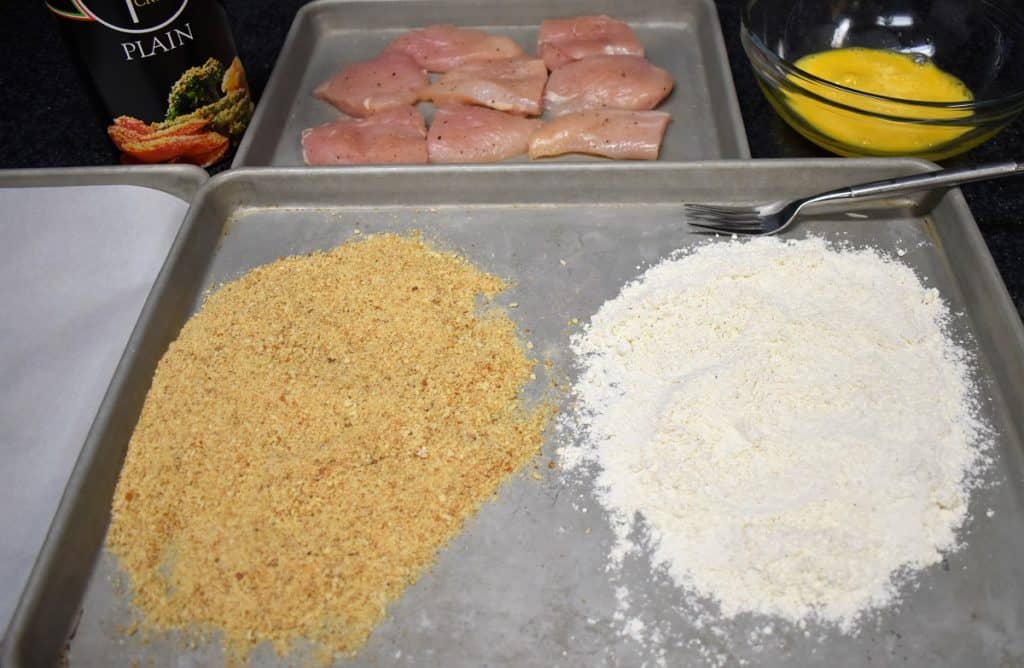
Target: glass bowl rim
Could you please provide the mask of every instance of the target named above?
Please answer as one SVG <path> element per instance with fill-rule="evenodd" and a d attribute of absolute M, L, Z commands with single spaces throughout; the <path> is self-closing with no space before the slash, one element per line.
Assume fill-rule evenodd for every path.
<path fill-rule="evenodd" d="M 798 67 L 781 57 L 766 45 L 759 35 L 750 29 L 750 10 L 759 0 L 748 0 L 742 7 L 740 15 L 742 36 L 772 65 L 802 84 L 809 83 L 842 93 L 848 93 L 868 99 L 896 103 L 912 108 L 939 109 L 968 112 L 1003 110 L 1024 103 L 1024 88 L 1008 95 L 995 98 L 974 99 L 966 102 L 921 101 L 887 96 L 844 86 L 817 76 Z M 1024 42 L 1024 16 L 1022 16 L 1021 29 Z M 834 104 L 838 101 L 822 98 Z M 986 4 L 993 0 L 985 0 Z"/>

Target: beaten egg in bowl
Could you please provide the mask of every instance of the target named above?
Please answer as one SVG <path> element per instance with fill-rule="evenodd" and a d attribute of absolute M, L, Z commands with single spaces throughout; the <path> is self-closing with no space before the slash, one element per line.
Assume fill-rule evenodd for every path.
<path fill-rule="evenodd" d="M 797 68 L 836 86 L 805 81 L 801 90 L 786 94 L 785 101 L 793 113 L 841 146 L 851 146 L 849 153 L 912 154 L 926 153 L 966 133 L 972 126 L 947 122 L 970 117 L 970 111 L 953 108 L 947 105 L 971 102 L 974 97 L 966 85 L 956 77 L 942 70 L 927 58 L 891 51 L 853 47 L 808 54 L 795 62 Z M 908 102 L 942 103 L 943 106 L 927 106 Z M 889 118 L 913 120 L 913 125 Z M 928 120 L 944 121 L 936 124 L 927 124 Z"/>

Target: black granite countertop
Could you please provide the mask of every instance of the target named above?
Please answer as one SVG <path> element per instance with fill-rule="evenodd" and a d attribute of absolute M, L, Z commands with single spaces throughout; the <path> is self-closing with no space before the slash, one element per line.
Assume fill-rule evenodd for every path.
<path fill-rule="evenodd" d="M 87 84 L 81 79 L 50 15 L 40 0 L 23 0 L 5 5 L 5 20 L 0 23 L 0 42 L 7 51 L 0 72 L 0 168 L 72 166 L 116 164 L 117 155 L 105 136 L 105 125 L 92 102 Z M 1024 177 L 964 186 L 963 191 L 1018 309 L 1024 312 Z M 823 151 L 799 137 L 779 120 L 758 90 L 739 41 L 739 9 L 744 0 L 716 0 L 752 154 L 756 158 L 827 156 Z M 295 12 L 307 0 L 224 0 L 256 99 L 264 88 Z M 966 164 L 1009 159 L 1024 159 L 1024 115 L 994 139 L 950 163 Z"/>

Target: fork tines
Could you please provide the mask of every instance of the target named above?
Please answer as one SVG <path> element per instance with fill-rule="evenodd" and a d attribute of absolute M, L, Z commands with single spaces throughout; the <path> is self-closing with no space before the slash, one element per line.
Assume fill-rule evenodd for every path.
<path fill-rule="evenodd" d="M 721 206 L 702 204 L 692 204 L 688 203 L 683 205 L 688 224 L 696 227 L 713 231 L 750 233 L 760 231 L 762 224 L 762 216 L 757 210 L 750 207 Z"/>

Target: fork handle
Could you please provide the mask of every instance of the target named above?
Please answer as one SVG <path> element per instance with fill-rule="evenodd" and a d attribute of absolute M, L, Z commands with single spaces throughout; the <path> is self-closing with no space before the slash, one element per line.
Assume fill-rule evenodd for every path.
<path fill-rule="evenodd" d="M 927 173 L 897 178 L 874 181 L 835 190 L 828 193 L 822 200 L 871 198 L 886 195 L 895 195 L 930 189 L 955 186 L 972 182 L 998 178 L 1024 173 L 1024 162 L 1009 161 L 972 167 L 937 170 Z"/>

